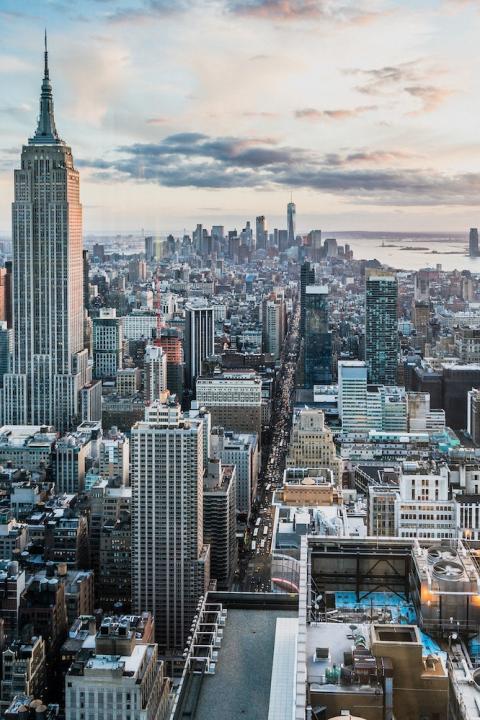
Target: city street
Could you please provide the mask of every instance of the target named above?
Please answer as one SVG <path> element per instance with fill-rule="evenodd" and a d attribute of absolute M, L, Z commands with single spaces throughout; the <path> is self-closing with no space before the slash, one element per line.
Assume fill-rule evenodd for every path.
<path fill-rule="evenodd" d="M 271 504 L 274 490 L 282 486 L 283 474 L 288 447 L 291 426 L 295 385 L 295 376 L 300 344 L 299 332 L 300 306 L 297 302 L 290 319 L 288 330 L 281 358 L 281 367 L 277 379 L 276 391 L 272 406 L 271 423 L 272 430 L 270 444 L 263 456 L 264 460 L 258 483 L 257 501 L 252 513 L 249 524 L 250 546 L 240 565 L 239 571 L 240 577 L 238 583 L 240 589 L 250 591 L 261 591 L 270 589 L 270 564 L 274 514 Z"/>

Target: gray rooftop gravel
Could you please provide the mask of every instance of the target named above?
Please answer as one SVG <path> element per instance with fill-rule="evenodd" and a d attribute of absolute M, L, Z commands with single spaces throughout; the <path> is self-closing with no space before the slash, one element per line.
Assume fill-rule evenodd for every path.
<path fill-rule="evenodd" d="M 229 609 L 221 648 L 219 654 L 215 675 L 204 677 L 194 720 L 224 720 L 230 718 L 237 720 L 265 720 L 268 716 L 271 676 L 276 624 L 277 617 L 296 617 L 297 613 L 292 611 L 260 610 L 241 610 Z"/>

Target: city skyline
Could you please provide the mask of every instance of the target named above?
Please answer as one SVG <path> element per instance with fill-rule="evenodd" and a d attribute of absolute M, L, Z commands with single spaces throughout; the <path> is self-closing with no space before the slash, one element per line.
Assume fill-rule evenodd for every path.
<path fill-rule="evenodd" d="M 249 0 L 172 3 L 166 0 L 89 2 L 82 5 L 82 14 L 66 3 L 30 3 L 27 14 L 9 0 L 0 0 L 3 51 L 0 57 L 0 73 L 7 89 L 0 111 L 4 133 L 0 151 L 0 233 L 8 234 L 15 154 L 36 123 L 37 71 L 44 25 L 48 28 L 58 131 L 76 148 L 77 165 L 82 173 L 82 197 L 86 232 L 148 230 L 163 233 L 186 226 L 189 233 L 196 220 L 237 224 L 265 213 L 270 228 L 286 226 L 285 210 L 291 191 L 298 210 L 298 232 L 314 227 L 369 230 L 462 230 L 477 224 L 477 198 L 480 179 L 476 172 L 476 78 L 470 61 L 480 21 L 477 3 L 433 0 L 420 3 L 385 1 L 337 4 L 310 0 Z"/>

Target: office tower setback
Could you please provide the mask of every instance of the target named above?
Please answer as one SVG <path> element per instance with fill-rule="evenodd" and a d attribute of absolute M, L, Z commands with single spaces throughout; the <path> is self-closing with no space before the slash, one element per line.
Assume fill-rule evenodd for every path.
<path fill-rule="evenodd" d="M 469 253 L 470 257 L 477 257 L 479 254 L 479 249 L 478 228 L 471 228 L 469 235 Z"/>
<path fill-rule="evenodd" d="M 207 299 L 200 298 L 196 299 L 192 298 L 185 304 L 185 329 L 184 350 L 186 369 L 186 381 L 187 385 L 190 389 L 194 388 L 196 377 L 201 374 L 203 360 L 214 353 L 214 307 L 208 303 Z"/>
<path fill-rule="evenodd" d="M 113 378 L 116 374 L 117 370 L 121 369 L 123 357 L 123 335 L 122 318 L 117 318 L 115 309 L 110 308 L 100 309 L 100 314 L 98 318 L 94 318 L 93 323 L 93 349 L 94 373 L 96 378 Z"/>
<path fill-rule="evenodd" d="M 328 321 L 328 288 L 323 286 L 307 285 L 305 289 L 305 319 L 304 342 L 304 384 L 306 388 L 312 388 L 317 384 L 329 384 L 332 379 L 332 344 Z"/>
<path fill-rule="evenodd" d="M 295 203 L 292 201 L 287 204 L 287 232 L 288 236 L 287 241 L 287 247 L 291 247 L 295 245 L 296 221 L 296 208 Z"/>
<path fill-rule="evenodd" d="M 156 411 L 157 402 L 145 410 L 147 420 L 134 424 L 131 433 L 132 537 L 132 596 L 134 611 L 139 612 L 145 610 L 152 612 L 155 618 L 157 639 L 161 648 L 183 650 L 199 598 L 206 591 L 209 581 L 209 547 L 203 544 L 203 424 L 185 420 L 178 405 L 170 407 L 166 418 Z M 147 419 L 156 416 L 156 421 Z"/>
<path fill-rule="evenodd" d="M 83 269 L 82 246 L 82 209 L 79 198 L 79 174 L 74 168 L 71 150 L 59 136 L 55 126 L 52 91 L 49 75 L 47 47 L 45 41 L 44 70 L 37 130 L 22 149 L 21 168 L 15 171 L 15 192 L 12 214 L 14 352 L 11 372 L 4 376 L 3 404 L 5 421 L 18 424 L 53 424 L 58 429 L 68 429 L 78 412 L 78 392 L 88 379 L 87 351 L 83 350 Z"/>
<path fill-rule="evenodd" d="M 366 313 L 365 332 L 365 358 L 368 370 L 368 382 L 376 384 L 395 385 L 398 359 L 398 347 L 397 308 L 398 287 L 395 273 L 384 270 L 366 270 L 365 309 Z"/>
<path fill-rule="evenodd" d="M 12 329 L 8 328 L 6 321 L 0 321 L 0 388 L 3 384 L 3 376 L 9 372 L 10 364 L 10 359 L 13 348 L 13 333 Z"/>
<path fill-rule="evenodd" d="M 342 461 L 337 457 L 335 445 L 331 431 L 325 424 L 324 413 L 320 410 L 304 408 L 294 418 L 286 463 L 287 467 L 303 467 L 316 468 L 325 467 L 332 471 L 335 482 L 340 483 L 342 476 Z"/>

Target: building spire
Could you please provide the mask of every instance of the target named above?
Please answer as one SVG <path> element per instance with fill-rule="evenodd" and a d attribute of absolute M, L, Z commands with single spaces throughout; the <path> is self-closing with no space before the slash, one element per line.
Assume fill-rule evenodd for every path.
<path fill-rule="evenodd" d="M 45 27 L 44 42 L 44 77 L 49 79 L 48 60 L 48 54 L 47 35 L 47 31 Z"/>
<path fill-rule="evenodd" d="M 29 144 L 59 144 L 62 142 L 57 132 L 55 124 L 52 88 L 49 76 L 48 57 L 47 32 L 45 28 L 44 45 L 44 75 L 41 88 L 40 103 L 40 111 L 37 128 L 34 137 L 29 139 Z"/>

